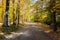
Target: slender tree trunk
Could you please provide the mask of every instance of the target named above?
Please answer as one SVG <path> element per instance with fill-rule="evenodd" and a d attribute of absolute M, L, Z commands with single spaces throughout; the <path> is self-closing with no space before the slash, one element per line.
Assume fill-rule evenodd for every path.
<path fill-rule="evenodd" d="M 2 24 L 6 27 L 8 27 L 8 16 L 9 4 L 9 0 L 6 0 L 6 8 L 5 12 L 6 12 L 4 16 L 4 24 Z"/>
<path fill-rule="evenodd" d="M 14 5 L 14 0 L 12 0 L 13 4 L 13 25 L 16 25 L 16 20 L 14 10 L 15 12 Z"/>
<path fill-rule="evenodd" d="M 3 19 L 3 13 L 4 15 L 3 6 L 3 0 L 2 1 L 2 13 L 1 17 L 2 15 L 2 21 Z"/>
<path fill-rule="evenodd" d="M 20 0 L 18 0 L 17 9 L 17 13 L 18 25 L 19 27 L 20 17 Z"/>

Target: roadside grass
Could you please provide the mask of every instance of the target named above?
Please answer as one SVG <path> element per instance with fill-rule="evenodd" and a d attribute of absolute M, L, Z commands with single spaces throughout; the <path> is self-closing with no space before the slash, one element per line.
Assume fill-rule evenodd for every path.
<path fill-rule="evenodd" d="M 20 26 L 12 25 L 8 26 L 10 27 L 4 27 L 0 26 L 0 40 L 5 40 L 6 39 L 5 35 L 7 35 L 11 34 L 11 33 L 16 31 L 20 29 L 20 28 L 24 28 L 21 26 L 25 26 L 22 24 L 18 25 Z"/>
<path fill-rule="evenodd" d="M 0 35 L 0 40 L 5 40 L 6 39 L 4 35 Z"/>
<path fill-rule="evenodd" d="M 14 32 L 20 28 L 22 28 L 22 27 L 21 23 L 18 27 L 18 24 L 17 26 L 15 25 L 11 25 L 8 27 L 1 27 L 0 30 L 2 33 L 7 34 L 11 34 L 11 32 Z"/>

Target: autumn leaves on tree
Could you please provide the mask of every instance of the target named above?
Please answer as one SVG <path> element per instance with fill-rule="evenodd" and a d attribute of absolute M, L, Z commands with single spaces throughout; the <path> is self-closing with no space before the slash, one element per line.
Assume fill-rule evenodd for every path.
<path fill-rule="evenodd" d="M 3 0 L 2 3 L 3 7 L 4 6 L 4 9 L 1 9 L 5 11 L 2 13 L 1 13 L 3 17 L 4 21 L 3 20 L 3 25 L 7 27 L 10 25 L 8 24 L 13 22 L 13 26 L 14 25 L 18 24 L 19 26 L 20 20 L 23 24 L 24 21 L 33 22 L 31 21 L 36 22 L 40 22 L 45 23 L 49 25 L 53 24 L 53 31 L 57 31 L 57 23 L 59 23 L 60 21 L 59 22 L 60 15 L 59 17 L 60 13 L 59 15 L 60 11 L 59 13 L 60 9 L 60 5 L 59 7 L 60 3 L 59 4 L 60 1 L 58 0 L 4 0 L 6 1 L 4 5 L 3 5 Z M 2 14 L 4 13 L 4 15 Z M 6 6 L 6 7 L 5 8 L 5 6 Z M 49 19 L 49 20 L 48 21 L 48 19 Z"/>

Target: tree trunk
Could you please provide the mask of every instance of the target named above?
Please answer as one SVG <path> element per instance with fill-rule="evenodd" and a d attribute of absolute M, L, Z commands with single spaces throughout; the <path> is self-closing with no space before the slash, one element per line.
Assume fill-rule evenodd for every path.
<path fill-rule="evenodd" d="M 17 9 L 17 15 L 18 25 L 19 27 L 20 17 L 20 0 L 18 0 Z"/>
<path fill-rule="evenodd" d="M 57 31 L 56 20 L 56 12 L 55 10 L 52 14 L 53 24 L 53 31 L 56 32 Z"/>
<path fill-rule="evenodd" d="M 4 24 L 2 24 L 6 27 L 8 27 L 8 16 L 9 4 L 9 0 L 6 0 L 6 8 L 5 12 L 6 12 L 4 16 Z"/>
<path fill-rule="evenodd" d="M 14 0 L 12 0 L 13 4 L 13 25 L 16 25 L 16 20 L 14 12 L 15 11 L 14 6 Z"/>
<path fill-rule="evenodd" d="M 56 0 L 50 0 L 50 13 L 52 14 L 52 18 L 53 26 L 53 31 L 56 32 L 57 31 L 56 20 L 56 10 L 53 9 L 54 5 L 55 7 Z M 53 11 L 53 12 L 52 13 L 52 11 Z"/>

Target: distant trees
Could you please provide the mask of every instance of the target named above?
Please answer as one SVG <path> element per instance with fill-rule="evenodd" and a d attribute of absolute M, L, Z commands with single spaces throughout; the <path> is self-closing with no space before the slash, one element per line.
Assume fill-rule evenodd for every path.
<path fill-rule="evenodd" d="M 19 25 L 19 19 L 20 19 L 20 0 L 17 0 L 17 5 L 16 5 L 16 13 L 15 13 L 15 9 L 14 9 L 14 0 L 11 1 L 13 2 L 13 25 L 16 25 L 16 22 L 18 23 L 17 25 Z M 16 14 L 16 15 L 15 15 Z"/>

